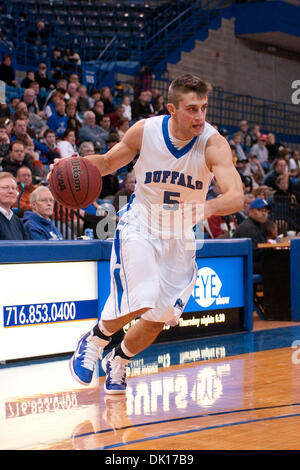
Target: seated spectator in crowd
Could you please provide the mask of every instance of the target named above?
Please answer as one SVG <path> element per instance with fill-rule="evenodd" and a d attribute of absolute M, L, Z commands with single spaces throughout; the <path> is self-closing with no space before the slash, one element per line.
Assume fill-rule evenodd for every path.
<path fill-rule="evenodd" d="M 254 124 L 251 128 L 250 134 L 252 138 L 252 146 L 258 142 L 259 137 L 261 133 L 260 129 L 260 125 L 258 124 Z"/>
<path fill-rule="evenodd" d="M 253 254 L 253 272 L 257 274 L 262 272 L 262 255 L 260 250 L 257 245 L 260 243 L 266 243 L 267 239 L 266 234 L 264 227 L 265 222 L 268 218 L 269 211 L 269 207 L 268 202 L 262 199 L 257 198 L 250 204 L 249 217 L 241 223 L 237 228 L 232 238 L 251 238 L 252 242 Z"/>
<path fill-rule="evenodd" d="M 78 92 L 77 109 L 80 114 L 83 114 L 90 109 L 90 104 L 87 92 L 87 87 L 84 85 L 80 85 L 78 88 Z"/>
<path fill-rule="evenodd" d="M 38 65 L 38 69 L 35 73 L 35 81 L 39 83 L 40 89 L 40 90 L 44 90 L 48 91 L 55 88 L 54 84 L 52 82 L 48 77 L 47 72 L 47 67 L 46 63 L 42 62 Z"/>
<path fill-rule="evenodd" d="M 249 125 L 247 120 L 242 120 L 241 122 L 240 120 L 239 126 L 240 130 L 239 131 L 242 137 L 241 142 L 241 144 L 246 155 L 247 155 L 251 148 L 252 144 L 252 137 L 249 129 Z"/>
<path fill-rule="evenodd" d="M 44 133 L 43 135 L 42 142 L 47 146 L 48 150 L 47 152 L 41 152 L 41 159 L 44 164 L 48 164 L 52 163 L 54 159 L 61 158 L 61 156 L 57 143 L 57 139 L 56 135 L 54 131 L 50 129 L 47 129 Z"/>
<path fill-rule="evenodd" d="M 100 93 L 100 98 L 102 101 L 104 105 L 104 114 L 108 114 L 108 115 L 114 111 L 113 96 L 110 88 L 106 86 L 105 86 L 101 88 Z"/>
<path fill-rule="evenodd" d="M 85 141 L 89 141 L 93 142 L 96 152 L 102 153 L 106 151 L 106 147 L 107 131 L 106 131 L 98 125 L 96 123 L 96 119 L 95 114 L 91 111 L 87 111 L 84 115 L 83 124 L 79 131 L 78 137 L 81 142 Z"/>
<path fill-rule="evenodd" d="M 96 118 L 96 124 L 100 125 L 99 124 L 99 123 L 104 114 L 104 105 L 102 101 L 101 100 L 97 100 L 94 105 L 92 110 L 95 114 Z"/>
<path fill-rule="evenodd" d="M 122 105 L 124 109 L 123 118 L 127 118 L 129 121 L 129 123 L 132 119 L 132 112 L 131 105 L 130 96 L 126 95 L 123 97 L 122 104 Z"/>
<path fill-rule="evenodd" d="M 115 130 L 119 129 L 120 123 L 123 118 L 124 110 L 123 106 L 120 104 L 116 106 L 114 111 L 109 115 L 110 119 L 110 127 L 111 127 Z"/>
<path fill-rule="evenodd" d="M 2 58 L 2 62 L 0 65 L 0 79 L 5 82 L 8 86 L 12 86 L 17 87 L 19 86 L 18 82 L 15 78 L 15 71 L 11 64 L 11 58 L 8 54 L 4 54 Z"/>
<path fill-rule="evenodd" d="M 120 209 L 126 204 L 129 203 L 131 197 L 134 192 L 135 188 L 135 177 L 134 172 L 131 172 L 126 175 L 124 182 L 124 188 L 121 188 L 115 195 L 113 201 L 113 205 L 117 214 Z"/>
<path fill-rule="evenodd" d="M 118 135 L 120 140 L 121 140 L 129 128 L 130 127 L 130 123 L 128 119 L 126 118 L 122 118 L 124 119 L 120 120 L 119 127 L 117 130 Z"/>
<path fill-rule="evenodd" d="M 248 155 L 249 168 L 251 171 L 252 176 L 256 184 L 254 187 L 258 187 L 256 186 L 262 184 L 265 177 L 265 174 L 263 168 L 256 155 L 255 155 L 250 152 Z"/>
<path fill-rule="evenodd" d="M 272 162 L 277 158 L 279 149 L 282 145 L 282 144 L 276 141 L 276 137 L 274 133 L 269 133 L 267 136 L 267 140 L 266 147 L 268 151 L 269 159 L 270 162 Z"/>
<path fill-rule="evenodd" d="M 235 132 L 233 135 L 232 139 L 229 143 L 235 145 L 237 158 L 238 161 L 247 159 L 245 152 L 242 145 L 242 134 L 239 132 Z"/>
<path fill-rule="evenodd" d="M 61 90 L 56 89 L 56 90 L 49 94 L 46 100 L 44 111 L 44 115 L 45 119 L 48 119 L 55 111 L 55 107 L 57 102 L 63 100 L 65 100 L 64 96 L 64 92 Z"/>
<path fill-rule="evenodd" d="M 258 187 L 258 185 L 254 178 L 254 176 L 251 170 L 248 159 L 247 158 L 244 158 L 237 160 L 236 165 L 237 170 L 241 176 L 242 177 L 247 177 L 251 179 L 251 189 Z"/>
<path fill-rule="evenodd" d="M 3 171 L 11 173 L 16 178 L 17 171 L 21 166 L 25 166 L 29 167 L 32 172 L 32 163 L 31 158 L 25 155 L 25 146 L 23 142 L 19 140 L 15 140 L 10 143 L 9 149 L 9 153 L 8 158 L 3 159 L 2 164 Z"/>
<path fill-rule="evenodd" d="M 31 193 L 30 201 L 32 207 L 32 211 L 26 211 L 22 220 L 29 239 L 34 240 L 63 240 L 63 236 L 56 227 L 52 219 L 55 201 L 49 189 L 44 186 L 40 186 Z"/>
<path fill-rule="evenodd" d="M 75 131 L 71 129 L 67 129 L 63 134 L 57 144 L 61 157 L 64 158 L 72 156 L 73 154 L 77 152 L 76 139 L 75 135 Z"/>
<path fill-rule="evenodd" d="M 0 170 L 1 168 L 2 159 L 8 157 L 9 150 L 10 140 L 6 131 L 6 127 L 4 123 L 0 123 Z"/>
<path fill-rule="evenodd" d="M 264 225 L 264 229 L 266 233 L 267 243 L 273 244 L 277 242 L 278 233 L 278 229 L 277 224 L 273 221 L 269 219 L 268 218 Z"/>
<path fill-rule="evenodd" d="M 33 184 L 32 172 L 29 167 L 21 166 L 16 173 L 16 180 L 18 184 L 19 197 L 15 204 L 12 206 L 14 209 L 18 209 L 17 216 L 23 216 L 24 212 L 31 209 L 30 195 L 38 186 Z"/>
<path fill-rule="evenodd" d="M 299 151 L 297 150 L 293 150 L 291 153 L 291 155 L 288 162 L 288 169 L 290 176 L 295 177 L 299 176 L 300 172 L 300 168 Z"/>
<path fill-rule="evenodd" d="M 273 198 L 274 202 L 282 200 L 284 198 L 288 199 L 290 204 L 300 203 L 300 195 L 299 191 L 298 191 L 293 188 L 288 174 L 285 173 L 278 176 L 275 183 L 277 188 L 273 195 Z"/>
<path fill-rule="evenodd" d="M 255 155 L 258 159 L 265 172 L 267 172 L 270 168 L 269 156 L 268 151 L 266 146 L 267 140 L 268 139 L 266 134 L 260 134 L 258 140 L 258 142 L 251 147 L 251 153 Z"/>
<path fill-rule="evenodd" d="M 287 172 L 287 164 L 285 159 L 283 158 L 277 158 L 273 163 L 272 168 L 267 174 L 265 177 L 263 184 L 272 188 L 276 190 L 277 188 L 276 181 L 279 175 L 288 173 Z"/>
<path fill-rule="evenodd" d="M 153 114 L 153 113 L 148 100 L 148 96 L 147 91 L 141 91 L 138 98 L 131 103 L 132 116 L 132 120 L 135 121 L 145 118 L 147 118 Z"/>
<path fill-rule="evenodd" d="M 63 60 L 68 63 L 72 63 L 77 65 L 81 65 L 81 62 L 80 55 L 71 48 L 69 47 L 68 46 L 65 50 L 64 57 L 63 55 Z"/>
<path fill-rule="evenodd" d="M 56 102 L 55 106 L 55 110 L 48 119 L 47 122 L 48 127 L 54 131 L 58 137 L 61 137 L 68 127 L 68 118 L 65 112 L 66 106 L 65 102 L 64 100 L 60 100 Z"/>
<path fill-rule="evenodd" d="M 29 85 L 35 81 L 35 72 L 32 70 L 28 70 L 26 73 L 25 77 L 22 81 L 21 83 L 21 87 L 27 89 L 25 88 L 29 88 Z"/>
<path fill-rule="evenodd" d="M 244 196 L 244 205 L 242 210 L 236 213 L 235 214 L 235 218 L 236 220 L 238 225 L 242 222 L 249 217 L 250 204 L 252 203 L 255 198 L 254 194 L 250 193 L 245 193 Z"/>
<path fill-rule="evenodd" d="M 23 95 L 22 100 L 26 105 L 28 112 L 31 113 L 38 114 L 40 111 L 39 105 L 36 98 L 36 94 L 34 90 L 31 88 L 26 88 Z"/>
<path fill-rule="evenodd" d="M 217 239 L 231 238 L 233 235 L 238 225 L 235 215 L 222 216 L 214 215 L 207 219 L 204 223 L 204 228 L 210 237 L 210 238 Z"/>
<path fill-rule="evenodd" d="M 28 238 L 22 222 L 16 214 L 14 214 L 11 208 L 16 202 L 18 197 L 18 192 L 17 183 L 14 177 L 10 173 L 4 172 L 0 172 L 0 240 L 27 240 Z"/>
<path fill-rule="evenodd" d="M 80 156 L 85 157 L 83 156 L 91 155 L 95 154 L 95 151 L 94 146 L 92 142 L 82 142 L 79 147 L 78 152 Z"/>
<path fill-rule="evenodd" d="M 70 99 L 67 103 L 66 108 L 66 113 L 68 120 L 68 129 L 71 129 L 75 131 L 76 139 L 78 138 L 79 131 L 82 125 L 82 121 L 77 110 L 77 104 L 75 100 L 74 99 Z"/>
<path fill-rule="evenodd" d="M 157 115 L 168 115 L 169 113 L 169 112 L 166 106 L 164 96 L 160 94 L 155 99 L 153 105 L 154 114 Z"/>

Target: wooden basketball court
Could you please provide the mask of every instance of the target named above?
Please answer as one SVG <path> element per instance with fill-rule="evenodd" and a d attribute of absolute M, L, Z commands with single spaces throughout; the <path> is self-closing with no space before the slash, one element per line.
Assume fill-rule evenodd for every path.
<path fill-rule="evenodd" d="M 157 450 L 181 451 L 196 450 L 237 450 L 241 449 L 292 450 L 299 449 L 300 414 L 300 325 L 289 322 L 265 322 L 255 319 L 253 331 L 170 343 L 156 344 L 133 360 L 129 372 L 127 396 L 108 396 L 103 393 L 104 376 L 100 369 L 91 386 L 87 388 L 76 383 L 69 372 L 68 357 L 39 361 L 5 364 L 0 367 L 0 390 L 1 404 L 0 427 L 0 449 L 15 450 L 110 450 L 118 451 Z"/>

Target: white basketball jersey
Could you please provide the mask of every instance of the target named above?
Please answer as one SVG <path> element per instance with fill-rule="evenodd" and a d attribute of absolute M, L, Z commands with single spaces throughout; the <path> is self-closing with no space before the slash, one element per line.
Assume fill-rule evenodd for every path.
<path fill-rule="evenodd" d="M 136 179 L 136 185 L 134 194 L 122 219 L 128 223 L 138 220 L 143 228 L 151 231 L 152 235 L 160 238 L 181 237 L 183 232 L 191 231 L 193 224 L 188 212 L 183 216 L 179 203 L 197 200 L 200 204 L 205 202 L 209 186 L 213 175 L 206 166 L 205 157 L 205 151 L 207 140 L 218 131 L 206 122 L 201 136 L 196 136 L 186 145 L 179 149 L 174 146 L 171 140 L 168 128 L 169 116 L 159 116 L 146 119 L 143 134 L 142 144 L 139 157 L 134 168 Z"/>

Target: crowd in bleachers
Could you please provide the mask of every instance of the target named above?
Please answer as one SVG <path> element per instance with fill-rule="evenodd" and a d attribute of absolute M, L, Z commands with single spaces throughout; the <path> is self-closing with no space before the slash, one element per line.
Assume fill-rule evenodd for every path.
<path fill-rule="evenodd" d="M 66 75 L 56 67 L 48 71 L 46 62 L 40 62 L 36 70 L 28 71 L 22 80 L 17 81 L 8 56 L 4 56 L 0 68 L 0 76 L 6 83 L 6 102 L 0 105 L 0 149 L 1 171 L 12 173 L 21 189 L 21 195 L 14 205 L 14 210 L 21 219 L 30 208 L 30 193 L 39 185 L 47 185 L 48 166 L 57 158 L 64 158 L 77 153 L 82 156 L 94 153 L 104 153 L 121 139 L 134 121 L 167 112 L 164 96 L 151 84 L 151 71 L 143 69 L 136 86 L 118 83 L 114 88 L 105 86 L 100 89 L 90 89 L 81 83 L 79 74 L 70 72 Z M 249 215 L 252 200 L 257 198 L 267 200 L 270 218 L 276 222 L 279 235 L 291 230 L 299 232 L 300 172 L 299 151 L 290 149 L 276 140 L 271 128 L 268 134 L 262 133 L 258 122 L 249 127 L 248 121 L 240 121 L 239 130 L 230 136 L 220 123 L 214 124 L 229 143 L 234 163 L 244 184 L 245 208 L 239 213 L 224 217 L 214 216 L 204 222 L 204 233 L 206 238 L 222 238 L 233 237 L 238 227 Z M 95 228 L 98 220 L 109 212 L 107 204 L 113 206 L 117 211 L 120 207 L 116 199 L 121 193 L 123 203 L 128 201 L 133 191 L 132 178 L 134 174 L 134 162 L 114 174 L 103 177 L 103 187 L 98 200 L 79 214 L 81 231 L 88 227 L 94 227 L 94 236 L 98 236 Z M 207 197 L 217 197 L 219 190 L 217 183 L 213 182 Z"/>

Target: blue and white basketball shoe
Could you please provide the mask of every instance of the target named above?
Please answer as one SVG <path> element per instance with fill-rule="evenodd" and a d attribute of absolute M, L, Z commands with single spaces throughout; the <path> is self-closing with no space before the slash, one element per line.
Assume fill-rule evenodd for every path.
<path fill-rule="evenodd" d="M 94 335 L 93 330 L 81 336 L 78 342 L 77 347 L 70 361 L 70 366 L 71 372 L 74 378 L 80 383 L 84 385 L 88 385 L 91 383 L 93 375 L 98 359 L 102 360 L 103 351 L 104 347 L 110 342 L 102 339 Z"/>
<path fill-rule="evenodd" d="M 101 365 L 103 369 L 106 374 L 106 380 L 104 385 L 104 389 L 107 394 L 125 394 L 127 385 L 126 382 L 126 366 L 129 364 L 130 360 L 124 359 L 119 356 L 115 356 L 115 348 L 112 351 L 108 353 L 102 361 Z"/>

